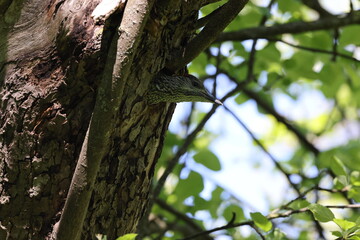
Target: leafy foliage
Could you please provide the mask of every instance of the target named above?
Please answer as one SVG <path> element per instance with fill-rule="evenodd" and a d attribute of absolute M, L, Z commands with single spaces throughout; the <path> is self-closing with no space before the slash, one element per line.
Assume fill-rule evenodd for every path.
<path fill-rule="evenodd" d="M 216 112 L 209 110 L 212 106 L 201 104 L 179 106 L 183 113 L 181 121 L 175 119 L 166 140 L 162 155 L 157 166 L 156 175 L 160 179 L 173 160 L 178 163 L 168 176 L 160 194 L 154 197 L 161 199 L 166 205 L 155 204 L 151 212 L 161 224 L 162 228 L 148 235 L 148 239 L 182 239 L 196 239 L 200 236 L 227 236 L 231 239 L 316 239 L 321 238 L 360 239 L 360 204 L 360 174 L 359 117 L 360 89 L 359 48 L 360 30 L 358 25 L 347 25 L 337 29 L 302 30 L 295 34 L 276 34 L 262 39 L 224 42 L 216 42 L 189 65 L 190 72 L 206 80 L 204 84 L 210 88 L 215 86 L 219 98 L 223 97 L 226 108 L 220 106 Z M 261 5 L 256 1 L 251 2 L 224 31 L 229 33 L 251 28 L 255 31 L 263 24 L 270 26 L 302 21 L 316 21 L 319 15 L 314 14 L 318 9 L 311 9 L 299 0 L 279 0 L 270 7 Z M 221 1 L 205 6 L 201 11 L 201 16 L 206 16 L 227 1 Z M 263 201 L 251 202 L 257 192 L 262 192 Z M 216 120 L 200 128 L 213 115 Z M 266 202 L 265 206 L 258 206 L 258 202 Z M 265 188 L 253 189 L 254 184 Z"/>

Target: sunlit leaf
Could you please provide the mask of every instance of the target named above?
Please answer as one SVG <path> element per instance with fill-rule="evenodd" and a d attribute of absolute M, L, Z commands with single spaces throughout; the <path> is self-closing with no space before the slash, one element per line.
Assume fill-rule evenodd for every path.
<path fill-rule="evenodd" d="M 266 232 L 271 230 L 272 229 L 272 225 L 271 221 L 270 221 L 264 216 L 259 212 L 253 212 L 255 213 L 250 213 L 250 215 L 256 226 L 260 228 L 264 231 Z"/>
<path fill-rule="evenodd" d="M 288 240 L 288 237 L 287 239 L 285 233 L 280 230 L 279 228 L 276 228 L 268 234 L 266 235 L 266 239 L 271 240 Z"/>
<path fill-rule="evenodd" d="M 350 178 L 351 184 L 355 186 L 360 186 L 360 172 L 358 171 L 353 171 L 352 173 L 351 171 Z"/>
<path fill-rule="evenodd" d="M 348 192 L 348 197 L 355 200 L 356 202 L 360 202 L 360 187 L 354 186 L 352 186 Z"/>
<path fill-rule="evenodd" d="M 220 162 L 217 156 L 212 152 L 208 150 L 205 149 L 198 152 L 198 153 L 193 156 L 195 157 L 193 157 L 196 162 L 200 163 L 210 169 L 214 171 L 219 171 L 221 168 Z"/>
<path fill-rule="evenodd" d="M 311 204 L 309 207 L 309 209 L 313 214 L 316 220 L 320 221 L 321 222 L 328 222 L 333 220 L 334 218 L 334 214 L 327 208 L 319 204 Z"/>
<path fill-rule="evenodd" d="M 348 181 L 348 177 L 344 175 L 341 175 L 335 178 L 334 179 L 334 188 L 338 189 L 342 189 L 348 185 L 349 184 Z"/>
<path fill-rule="evenodd" d="M 138 234 L 132 233 L 128 234 L 127 234 L 120 237 L 115 240 L 135 240 L 135 239 L 137 235 Z"/>
<path fill-rule="evenodd" d="M 296 210 L 304 208 L 309 206 L 310 204 L 309 202 L 303 199 L 299 199 L 291 203 L 289 207 L 291 207 L 291 208 Z"/>
<path fill-rule="evenodd" d="M 336 219 L 336 218 L 332 220 L 343 230 L 347 230 L 355 226 L 356 224 L 356 223 L 342 219 Z"/>
<path fill-rule="evenodd" d="M 226 221 L 229 222 L 232 220 L 234 220 L 234 222 L 238 222 L 244 220 L 245 220 L 245 218 L 244 213 L 242 208 L 236 205 L 229 205 L 229 206 L 225 208 L 223 215 Z M 235 215 L 235 219 L 233 219 L 234 213 Z"/>

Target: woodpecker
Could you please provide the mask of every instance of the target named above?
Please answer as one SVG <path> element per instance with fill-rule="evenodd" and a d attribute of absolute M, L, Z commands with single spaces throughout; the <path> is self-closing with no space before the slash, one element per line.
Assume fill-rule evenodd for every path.
<path fill-rule="evenodd" d="M 203 84 L 199 79 L 192 75 L 188 74 L 184 76 L 172 76 L 161 72 L 156 75 L 150 84 L 149 89 L 145 97 L 149 105 L 150 104 L 156 104 L 162 102 L 176 103 L 177 102 L 209 102 L 218 104 L 222 105 L 221 101 L 220 101 L 210 94 L 205 88 Z"/>

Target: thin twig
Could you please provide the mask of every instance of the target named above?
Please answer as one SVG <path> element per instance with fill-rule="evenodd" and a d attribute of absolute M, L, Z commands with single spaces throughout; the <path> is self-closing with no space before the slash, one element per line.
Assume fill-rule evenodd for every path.
<path fill-rule="evenodd" d="M 319 150 L 310 142 L 307 139 L 301 131 L 296 127 L 292 124 L 290 124 L 286 118 L 282 116 L 278 113 L 267 103 L 262 99 L 254 92 L 248 89 L 244 88 L 243 93 L 255 101 L 260 107 L 268 112 L 273 116 L 274 116 L 277 121 L 285 125 L 287 129 L 295 134 L 295 135 L 304 146 L 316 155 L 320 154 L 319 153 Z"/>
<path fill-rule="evenodd" d="M 190 128 L 191 122 L 191 121 L 195 107 L 196 103 L 194 102 L 191 103 L 191 104 L 189 113 L 187 117 L 186 116 L 185 125 L 185 133 L 188 134 Z"/>
<path fill-rule="evenodd" d="M 269 41 L 273 41 L 280 42 L 292 47 L 296 48 L 313 52 L 319 53 L 330 54 L 330 55 L 334 54 L 333 51 L 326 50 L 309 47 L 298 45 L 285 41 L 281 39 L 275 38 L 265 38 Z M 360 60 L 357 59 L 351 56 L 341 53 L 337 52 L 336 55 L 342 57 L 356 62 L 360 62 Z"/>
<path fill-rule="evenodd" d="M 192 132 L 192 133 L 188 135 L 183 144 L 178 150 L 171 160 L 170 159 L 166 168 L 164 172 L 158 181 L 153 190 L 147 206 L 147 211 L 142 219 L 148 219 L 148 215 L 150 214 L 152 207 L 154 203 L 154 199 L 158 198 L 159 195 L 169 175 L 173 170 L 177 164 L 181 156 L 186 153 L 187 149 L 195 138 L 198 133 L 202 130 L 206 123 L 215 112 L 218 105 L 214 105 L 210 111 L 209 111 L 198 125 Z M 227 93 L 221 100 L 223 103 L 227 99 L 232 96 L 239 91 L 246 85 L 245 80 L 242 84 L 238 84 L 235 88 Z"/>
<path fill-rule="evenodd" d="M 162 175 L 158 181 L 153 191 L 152 197 L 157 198 L 160 193 L 160 192 L 164 185 L 166 180 L 170 173 L 171 173 L 178 162 L 181 156 L 185 153 L 192 142 L 200 131 L 202 130 L 206 123 L 215 112 L 216 108 L 217 110 L 218 105 L 213 105 L 212 109 L 209 111 L 198 125 L 187 137 L 182 145 L 178 150 L 174 156 L 168 163 L 167 167 Z M 234 94 L 239 91 L 242 86 L 239 85 L 228 93 L 225 97 L 221 99 L 223 103 L 226 99 Z"/>
<path fill-rule="evenodd" d="M 264 236 L 255 224 L 251 225 L 251 226 L 260 237 L 262 240 L 266 240 L 265 236 Z"/>
<path fill-rule="evenodd" d="M 185 238 L 181 239 L 182 240 L 186 240 L 195 239 L 200 236 L 205 235 L 218 231 L 243 226 L 253 226 L 255 225 L 254 221 L 248 220 L 250 221 L 244 221 L 239 223 L 227 224 L 220 227 L 215 228 L 205 231 L 197 233 Z M 281 218 L 286 218 L 291 216 L 292 215 L 306 212 L 310 211 L 309 208 L 305 207 L 307 208 L 303 208 L 295 210 L 290 210 L 283 213 L 275 214 L 277 215 L 267 216 L 268 220 L 271 220 Z M 360 204 L 350 204 L 348 205 L 325 205 L 323 206 L 329 208 L 350 209 L 360 209 Z"/>
<path fill-rule="evenodd" d="M 197 56 L 203 51 L 210 46 L 217 37 L 225 28 L 238 14 L 244 7 L 247 4 L 248 0 L 230 0 L 221 7 L 221 8 L 209 21 L 198 35 L 193 39 L 189 43 L 186 47 L 184 53 L 183 51 L 174 53 L 174 54 L 166 64 L 166 68 L 173 72 L 180 69 L 192 60 Z"/>
<path fill-rule="evenodd" d="M 247 81 L 249 82 L 253 80 L 254 77 L 253 70 L 255 62 L 256 47 L 258 40 L 258 38 L 255 38 L 252 43 L 248 61 L 248 68 L 246 80 Z M 268 18 L 267 15 L 264 15 L 260 21 L 259 26 L 264 26 Z M 268 11 L 270 11 L 273 4 L 274 4 L 275 0 L 271 0 L 269 3 L 267 8 L 270 10 Z"/>
<path fill-rule="evenodd" d="M 184 213 L 179 211 L 168 204 L 164 201 L 160 199 L 155 199 L 155 202 L 158 206 L 167 211 L 175 216 L 179 219 L 183 221 L 187 226 L 192 228 L 192 230 L 197 231 L 203 231 L 202 227 L 195 223 L 194 219 L 193 219 L 189 217 L 185 214 Z M 208 239 L 212 239 L 209 235 Z"/>
<path fill-rule="evenodd" d="M 281 165 L 274 157 L 265 147 L 261 142 L 251 131 L 237 116 L 237 115 L 232 112 L 229 108 L 224 105 L 224 107 L 235 119 L 245 130 L 250 136 L 253 140 L 264 152 L 271 160 L 278 169 L 283 173 L 289 183 L 298 194 L 299 195 L 301 194 L 299 188 L 291 181 L 291 177 L 290 179 L 291 174 L 287 173 L 286 171 Z"/>
<path fill-rule="evenodd" d="M 334 61 L 335 62 L 338 55 L 338 50 L 337 52 L 338 47 L 339 35 L 339 29 L 337 28 L 334 29 L 333 40 L 333 54 L 332 61 Z"/>
<path fill-rule="evenodd" d="M 319 151 L 312 143 L 310 143 L 297 127 L 296 127 L 289 123 L 287 119 L 278 113 L 268 104 L 255 93 L 250 90 L 246 88 L 243 88 L 242 92 L 246 95 L 252 99 L 263 109 L 273 115 L 278 122 L 282 123 L 286 126 L 288 130 L 294 133 L 303 145 L 316 155 L 318 155 Z M 230 75 L 225 71 L 222 71 L 222 73 L 226 74 L 230 80 L 236 84 L 238 84 L 238 83 L 235 78 Z"/>

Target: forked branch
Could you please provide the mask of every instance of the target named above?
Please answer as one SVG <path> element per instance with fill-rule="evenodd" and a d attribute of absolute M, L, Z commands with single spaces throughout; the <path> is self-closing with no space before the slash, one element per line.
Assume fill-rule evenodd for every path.
<path fill-rule="evenodd" d="M 213 42 L 218 36 L 225 28 L 237 15 L 244 7 L 249 0 L 230 0 L 220 8 L 211 18 L 200 33 L 193 39 L 189 43 L 186 47 L 184 52 L 178 52 L 173 55 L 170 61 L 167 61 L 166 68 L 174 72 L 182 68 L 183 67 L 197 56 L 203 51 L 210 46 Z"/>

